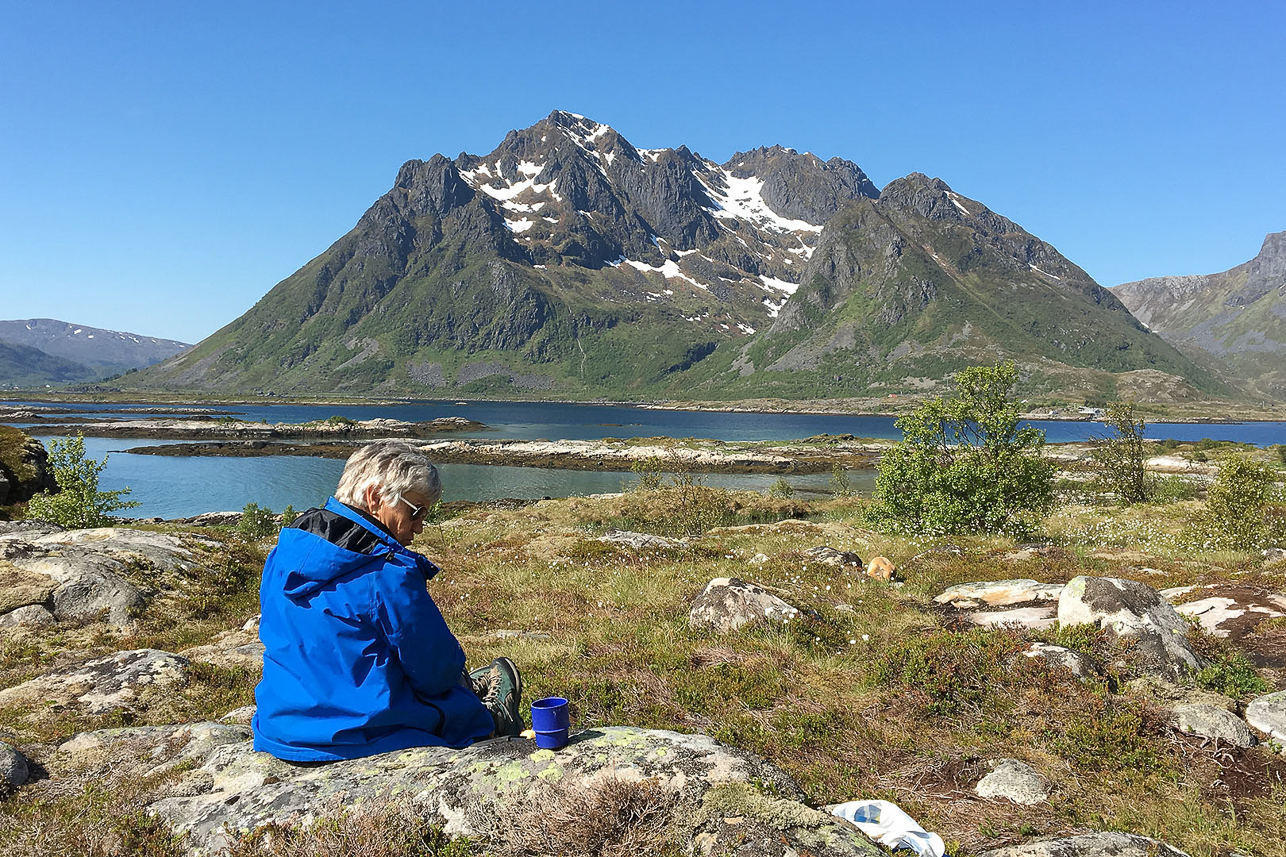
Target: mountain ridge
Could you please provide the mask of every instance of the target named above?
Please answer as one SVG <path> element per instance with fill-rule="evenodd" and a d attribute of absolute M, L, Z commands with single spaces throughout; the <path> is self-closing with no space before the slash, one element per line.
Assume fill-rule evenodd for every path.
<path fill-rule="evenodd" d="M 638 149 L 613 128 L 575 114 L 556 111 L 529 128 L 511 131 L 492 153 L 406 161 L 389 191 L 372 204 L 349 233 L 271 290 L 248 312 L 186 353 L 130 378 L 144 385 L 295 392 L 324 389 L 385 394 L 542 392 L 575 398 L 788 395 L 838 396 L 940 381 L 950 371 L 993 353 L 1028 360 L 1023 382 L 1054 389 L 1074 374 L 1083 388 L 1115 393 L 1114 373 L 1148 370 L 1170 375 L 1173 395 L 1188 398 L 1229 389 L 1132 320 L 1116 300 L 1049 245 L 937 179 L 914 174 L 878 190 L 855 163 L 774 146 L 749 149 L 718 165 L 686 148 Z M 1124 356 L 1092 348 L 1079 323 L 1067 329 L 1061 347 L 1040 345 L 1034 338 L 1049 333 L 1031 319 L 1004 320 L 1016 310 L 991 294 L 1018 284 L 1062 315 L 1104 318 Z M 952 308 L 982 313 L 978 318 L 951 317 Z M 830 330 L 830 342 L 817 343 L 813 328 Z M 1091 364 L 1110 357 L 1111 372 Z"/>
<path fill-rule="evenodd" d="M 1200 363 L 1218 371 L 1260 395 L 1279 400 L 1286 399 L 1286 231 L 1267 234 L 1257 256 L 1224 272 L 1212 274 L 1158 277 L 1118 285 L 1112 290 L 1143 323 Z"/>
<path fill-rule="evenodd" d="M 81 325 L 50 318 L 34 318 L 17 320 L 0 320 L 0 343 L 20 350 L 7 353 L 4 369 L 0 369 L 0 383 L 59 383 L 94 380 L 158 363 L 191 345 L 177 341 Z M 43 360 L 25 349 L 32 349 L 54 360 Z"/>

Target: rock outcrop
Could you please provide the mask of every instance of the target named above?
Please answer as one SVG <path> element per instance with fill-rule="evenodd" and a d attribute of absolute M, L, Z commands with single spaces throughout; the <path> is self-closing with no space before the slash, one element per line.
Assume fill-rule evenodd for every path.
<path fill-rule="evenodd" d="M 1059 596 L 1057 616 L 1060 625 L 1090 624 L 1105 630 L 1114 637 L 1130 638 L 1134 641 L 1140 670 L 1170 681 L 1183 682 L 1189 680 L 1193 673 L 1208 665 L 1205 659 L 1194 650 L 1186 638 L 1187 623 L 1159 593 L 1144 584 L 1125 579 L 1080 576 L 1070 580 Z"/>
<path fill-rule="evenodd" d="M 48 468 L 48 454 L 40 441 L 13 427 L 0 424 L 0 506 L 28 501 L 34 494 L 44 491 L 55 491 L 57 486 L 52 473 Z"/>
<path fill-rule="evenodd" d="M 747 625 L 763 623 L 780 624 L 791 621 L 800 612 L 794 607 L 757 584 L 736 578 L 717 578 L 710 581 L 702 592 L 694 601 L 689 612 L 689 627 L 723 633 L 735 631 Z"/>
<path fill-rule="evenodd" d="M 23 523 L 0 526 L 0 626 L 16 624 L 43 624 L 103 612 L 112 624 L 125 625 L 146 603 L 149 586 L 140 580 L 144 569 L 157 576 L 191 568 L 194 562 L 193 549 L 198 544 L 215 544 L 198 536 L 180 536 L 122 528 L 101 528 L 66 531 L 52 525 Z"/>

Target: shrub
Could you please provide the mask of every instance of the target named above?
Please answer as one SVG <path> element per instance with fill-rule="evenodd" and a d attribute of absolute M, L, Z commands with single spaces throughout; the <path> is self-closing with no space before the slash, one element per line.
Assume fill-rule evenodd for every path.
<path fill-rule="evenodd" d="M 243 508 L 240 519 L 236 527 L 236 533 L 239 537 L 248 542 L 256 541 L 274 533 L 277 529 L 275 514 L 269 507 L 261 507 L 253 502 L 249 502 Z"/>
<path fill-rule="evenodd" d="M 1018 410 L 1008 397 L 1018 374 L 1013 362 L 965 369 L 955 378 L 956 392 L 951 398 L 937 398 L 896 421 L 904 439 L 884 455 L 880 463 L 875 492 L 877 501 L 868 513 L 873 521 L 895 531 L 938 534 L 973 532 L 1003 532 L 1015 534 L 1029 533 L 1054 504 L 1053 465 L 1039 454 L 1045 442 L 1044 432 L 1029 426 L 1020 428 Z"/>
<path fill-rule="evenodd" d="M 1235 699 L 1239 699 L 1266 693 L 1270 690 L 1269 684 L 1257 674 L 1253 665 L 1244 653 L 1233 651 L 1217 657 L 1212 665 L 1200 671 L 1196 677 L 1196 683 L 1203 689 L 1210 690 Z"/>
<path fill-rule="evenodd" d="M 662 469 L 662 463 L 659 457 L 651 456 L 641 461 L 635 461 L 631 466 L 631 471 L 639 476 L 636 486 L 636 490 L 654 490 L 662 487 L 664 475 Z"/>
<path fill-rule="evenodd" d="M 27 509 L 27 517 L 44 520 L 69 529 L 106 526 L 111 523 L 110 513 L 139 506 L 137 502 L 121 499 L 130 493 L 130 488 L 108 491 L 98 490 L 99 475 L 106 466 L 107 455 L 101 462 L 86 456 L 83 435 L 62 439 L 54 439 L 50 444 L 49 465 L 59 489 L 57 493 L 42 492 L 31 497 Z"/>
<path fill-rule="evenodd" d="M 1135 418 L 1132 403 L 1117 402 L 1108 407 L 1104 421 L 1111 434 L 1097 438 L 1097 444 L 1091 453 L 1097 469 L 1096 481 L 1100 489 L 1115 494 L 1118 499 L 1127 505 L 1144 502 L 1150 498 L 1152 488 L 1145 470 L 1144 420 Z"/>
<path fill-rule="evenodd" d="M 1196 484 L 1180 475 L 1174 474 L 1155 478 L 1152 482 L 1150 499 L 1152 503 L 1163 504 L 1196 499 L 1199 494 L 1199 489 Z"/>
<path fill-rule="evenodd" d="M 837 496 L 844 497 L 848 497 L 852 495 L 850 479 L 848 472 L 842 465 L 837 462 L 832 465 L 832 470 L 830 479 L 830 483 L 833 493 Z"/>
<path fill-rule="evenodd" d="M 768 496 L 772 498 L 783 499 L 788 499 L 794 495 L 794 490 L 787 480 L 783 477 L 779 477 L 770 487 L 768 491 Z"/>
<path fill-rule="evenodd" d="M 1207 547 L 1240 550 L 1251 550 L 1261 547 L 1269 534 L 1266 512 L 1266 506 L 1274 496 L 1275 471 L 1268 465 L 1253 461 L 1240 454 L 1226 459 L 1208 493 L 1205 513 L 1197 522 L 1198 535 Z"/>

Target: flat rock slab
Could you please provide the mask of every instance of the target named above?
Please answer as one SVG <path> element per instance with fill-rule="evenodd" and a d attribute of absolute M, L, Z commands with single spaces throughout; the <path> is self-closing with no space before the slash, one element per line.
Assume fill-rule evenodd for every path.
<path fill-rule="evenodd" d="M 736 578 L 717 578 L 710 581 L 702 592 L 694 601 L 689 612 L 689 627 L 708 630 L 718 633 L 729 633 L 745 626 L 762 623 L 779 624 L 789 622 L 798 615 L 798 609 L 756 584 Z"/>
<path fill-rule="evenodd" d="M 607 543 L 622 544 L 639 549 L 654 549 L 673 550 L 682 549 L 687 546 L 685 542 L 651 534 L 614 529 L 597 538 L 596 541 Z"/>
<path fill-rule="evenodd" d="M 983 852 L 979 857 L 1189 857 L 1186 853 L 1157 840 L 1142 836 L 1117 832 L 1100 832 L 1071 837 L 1038 840 Z"/>
<path fill-rule="evenodd" d="M 1090 624 L 1103 629 L 1113 636 L 1136 640 L 1137 666 L 1145 673 L 1181 683 L 1208 664 L 1186 639 L 1187 624 L 1170 603 L 1151 587 L 1128 579 L 1079 576 L 1068 582 L 1059 598 L 1057 616 L 1060 625 Z"/>
<path fill-rule="evenodd" d="M 1259 697 L 1251 702 L 1246 709 L 1246 722 L 1276 741 L 1286 745 L 1286 690 Z"/>
<path fill-rule="evenodd" d="M 1011 579 L 960 584 L 947 589 L 933 599 L 937 604 L 950 604 L 960 609 L 972 609 L 983 605 L 997 607 L 1043 601 L 1053 602 L 1059 600 L 1064 584 L 1045 584 L 1032 579 Z"/>
<path fill-rule="evenodd" d="M 120 652 L 48 674 L 0 691 L 0 707 L 39 703 L 42 709 L 51 706 L 73 707 L 88 714 L 104 714 L 114 710 L 130 708 L 144 690 L 151 688 L 164 688 L 184 683 L 190 663 L 187 659 L 171 653 L 148 649 Z"/>
<path fill-rule="evenodd" d="M 1160 593 L 1174 603 L 1183 598 L 1183 603 L 1176 603 L 1176 610 L 1182 615 L 1196 619 L 1209 634 L 1227 639 L 1246 652 L 1257 667 L 1286 667 L 1286 627 L 1267 634 L 1255 633 L 1265 620 L 1286 616 L 1286 595 L 1263 587 L 1249 584 L 1217 583 L 1203 586 L 1165 589 Z"/>
<path fill-rule="evenodd" d="M 972 612 L 968 614 L 969 621 L 976 625 L 984 627 L 1002 627 L 1006 626 L 1026 628 L 1036 630 L 1051 628 L 1056 624 L 1056 609 L 1053 604 L 1044 606 L 1019 608 L 1005 610 Z"/>
<path fill-rule="evenodd" d="M 851 826 L 802 804 L 803 792 L 786 774 L 756 756 L 719 744 L 707 736 L 608 726 L 578 733 L 562 751 L 540 750 L 528 739 L 503 739 L 460 749 L 426 747 L 312 767 L 293 765 L 254 751 L 249 742 L 217 744 L 200 766 L 185 774 L 177 788 L 201 793 L 162 798 L 148 808 L 177 830 L 189 833 L 197 852 L 207 853 L 227 845 L 227 832 L 248 831 L 266 824 L 308 823 L 328 803 L 359 806 L 397 796 L 409 800 L 416 810 L 451 834 L 480 835 L 484 820 L 519 800 L 560 785 L 589 786 L 611 779 L 630 782 L 654 781 L 673 799 L 675 824 L 684 826 L 687 844 L 698 852 L 717 851 L 728 826 L 740 833 L 768 831 L 775 846 L 764 854 L 876 855 L 881 852 Z"/>

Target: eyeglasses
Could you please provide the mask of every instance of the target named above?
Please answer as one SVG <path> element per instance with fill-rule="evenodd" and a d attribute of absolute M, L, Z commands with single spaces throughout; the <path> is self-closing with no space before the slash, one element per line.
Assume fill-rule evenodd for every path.
<path fill-rule="evenodd" d="M 406 504 L 412 511 L 412 520 L 417 521 L 422 520 L 426 515 L 431 507 L 427 504 L 422 506 L 418 506 L 405 499 L 404 497 L 399 496 L 398 499 L 401 502 Z"/>

